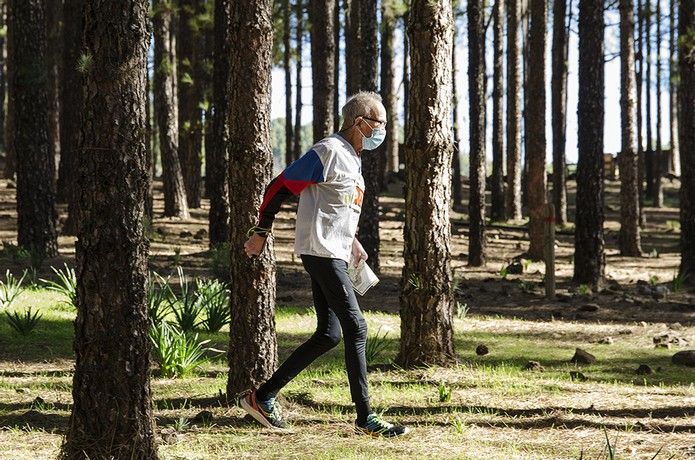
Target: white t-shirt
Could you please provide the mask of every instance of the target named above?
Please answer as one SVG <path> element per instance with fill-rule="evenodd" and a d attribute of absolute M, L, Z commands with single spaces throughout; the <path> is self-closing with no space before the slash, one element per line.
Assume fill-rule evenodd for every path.
<path fill-rule="evenodd" d="M 323 170 L 323 180 L 305 187 L 300 193 L 296 219 L 296 230 L 294 251 L 296 255 L 306 254 L 324 257 L 339 258 L 349 263 L 352 244 L 356 233 L 364 195 L 365 183 L 361 171 L 361 159 L 351 145 L 338 134 L 333 134 L 315 144 L 311 149 L 319 159 Z"/>

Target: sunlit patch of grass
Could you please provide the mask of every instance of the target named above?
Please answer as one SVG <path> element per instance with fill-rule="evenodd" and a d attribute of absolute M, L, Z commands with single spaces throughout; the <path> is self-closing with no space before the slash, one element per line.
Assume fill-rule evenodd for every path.
<path fill-rule="evenodd" d="M 676 431 L 695 414 L 687 413 L 694 386 L 691 370 L 670 365 L 672 350 L 654 349 L 648 330 L 620 336 L 614 332 L 627 325 L 598 325 L 556 321 L 552 323 L 474 316 L 455 320 L 455 345 L 460 364 L 446 368 L 437 367 L 403 370 L 393 367 L 377 368 L 369 373 L 371 403 L 386 419 L 405 423 L 415 431 L 409 439 L 379 440 L 353 434 L 352 427 L 355 415 L 349 389 L 342 344 L 318 359 L 280 392 L 280 399 L 292 428 L 286 432 L 272 432 L 245 418 L 242 410 L 226 403 L 227 363 L 225 355 L 213 356 L 186 380 L 152 377 L 153 406 L 158 430 L 180 428 L 180 441 L 161 442 L 159 449 L 160 459 L 205 458 L 293 458 L 356 459 L 369 458 L 576 459 L 582 449 L 594 459 L 606 445 L 602 426 L 606 426 L 611 440 L 618 438 L 617 456 L 628 459 L 633 446 L 641 457 L 649 458 L 663 445 L 663 459 L 692 445 L 692 433 Z M 20 294 L 17 308 L 34 305 L 44 316 L 29 340 L 10 335 L 9 326 L 0 325 L 0 458 L 25 459 L 55 458 L 68 417 L 71 400 L 73 312 L 62 309 L 59 296 L 41 289 Z M 313 307 L 280 307 L 276 313 L 280 362 L 313 333 L 316 321 Z M 400 330 L 398 315 L 365 312 L 371 334 L 389 327 L 380 361 L 390 362 L 398 353 Z M 596 364 L 578 367 L 568 362 L 576 347 L 583 347 L 598 357 Z M 229 340 L 227 327 L 218 333 L 199 332 L 202 339 L 211 341 L 209 345 L 226 351 Z M 634 375 L 639 362 L 660 370 L 646 377 Z M 522 369 L 528 360 L 540 361 L 546 371 L 532 372 Z M 589 381 L 577 383 L 568 377 L 571 370 L 583 371 Z M 611 346 L 597 345 L 594 339 L 613 334 L 616 342 Z M 196 416 L 204 409 L 214 414 L 210 422 L 196 421 Z M 483 342 L 490 350 L 486 356 L 477 356 L 474 348 Z M 441 399 L 438 386 L 446 388 L 447 397 Z M 686 327 L 681 334 L 691 336 L 693 329 Z"/>

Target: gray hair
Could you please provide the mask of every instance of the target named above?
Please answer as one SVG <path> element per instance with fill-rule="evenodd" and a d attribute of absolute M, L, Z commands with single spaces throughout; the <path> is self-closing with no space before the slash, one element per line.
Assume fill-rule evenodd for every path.
<path fill-rule="evenodd" d="M 348 99 L 342 109 L 343 126 L 351 126 L 356 118 L 362 116 L 369 116 L 371 110 L 375 103 L 382 104 L 382 98 L 378 93 L 370 91 L 359 91 L 348 98 Z"/>

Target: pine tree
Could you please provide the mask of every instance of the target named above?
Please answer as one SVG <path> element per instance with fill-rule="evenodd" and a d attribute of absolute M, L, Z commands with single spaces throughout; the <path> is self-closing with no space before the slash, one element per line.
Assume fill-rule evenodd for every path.
<path fill-rule="evenodd" d="M 402 366 L 450 364 L 455 358 L 453 338 L 453 297 L 451 268 L 449 211 L 450 177 L 452 148 L 450 134 L 450 99 L 452 28 L 451 0 L 412 0 L 408 28 L 412 71 L 411 94 L 405 147 L 406 181 L 403 286 L 400 298 L 401 331 L 400 352 L 396 360 Z"/>
<path fill-rule="evenodd" d="M 534 260 L 539 260 L 543 259 L 545 216 L 546 192 L 546 147 L 545 124 L 546 97 L 545 88 L 546 79 L 545 60 L 547 13 L 547 6 L 545 0 L 530 0 L 529 55 L 527 85 L 525 93 L 527 97 L 525 118 L 524 122 L 526 142 L 526 157 L 528 166 L 527 181 L 527 191 L 530 220 L 529 225 L 530 246 L 528 252 L 529 257 Z"/>
<path fill-rule="evenodd" d="M 270 144 L 270 85 L 272 58 L 272 0 L 258 0 L 248 4 L 232 1 L 227 45 L 230 52 L 228 88 L 229 172 L 229 188 L 235 199 L 230 200 L 230 214 L 233 218 L 230 227 L 230 244 L 232 248 L 242 248 L 249 228 L 255 225 L 263 194 L 272 174 L 272 152 Z M 240 251 L 232 251 L 230 275 L 236 286 L 231 292 L 231 313 L 227 393 L 231 397 L 266 380 L 275 369 L 277 358 L 274 312 L 275 296 L 275 266 L 272 237 L 270 237 L 261 255 L 250 260 Z"/>
<path fill-rule="evenodd" d="M 177 107 L 177 95 L 174 89 L 174 62 L 172 45 L 173 6 L 171 2 L 159 0 L 153 0 L 154 60 L 154 106 L 155 116 L 158 127 L 160 152 L 161 152 L 164 196 L 164 216 L 171 217 L 188 218 L 189 214 L 187 197 L 179 154 L 179 137 Z"/>
<path fill-rule="evenodd" d="M 641 256 L 641 250 L 639 220 L 639 205 L 637 181 L 638 177 L 638 155 L 636 147 L 635 116 L 636 111 L 635 96 L 634 27 L 634 4 L 632 0 L 621 0 L 619 5 L 620 13 L 621 76 L 621 124 L 622 140 L 619 166 L 621 183 L 621 223 L 619 239 L 619 245 L 622 256 Z"/>
<path fill-rule="evenodd" d="M 470 153 L 470 192 L 469 204 L 470 234 L 468 264 L 472 266 L 481 266 L 485 264 L 486 251 L 485 220 L 485 195 L 486 173 L 485 136 L 486 104 L 485 85 L 485 43 L 484 20 L 484 4 L 479 1 L 468 2 L 468 24 L 469 64 L 468 77 L 469 85 Z"/>
<path fill-rule="evenodd" d="M 229 240 L 230 225 L 228 175 L 228 140 L 227 117 L 229 100 L 226 86 L 229 75 L 229 54 L 228 43 L 230 8 L 230 0 L 215 0 L 214 23 L 213 92 L 213 113 L 211 143 L 207 158 L 210 163 L 208 180 L 209 186 L 210 207 L 209 216 L 209 234 L 210 246 L 214 247 Z"/>
<path fill-rule="evenodd" d="M 148 242 L 143 230 L 144 204 L 148 186 L 145 126 L 145 88 L 147 53 L 149 39 L 148 22 L 149 1 L 143 0 L 123 0 L 118 2 L 86 1 L 83 55 L 85 85 L 81 139 L 78 155 L 77 183 L 81 218 L 76 246 L 77 298 L 77 317 L 75 321 L 75 373 L 73 379 L 73 407 L 61 456 L 65 459 L 130 458 L 157 459 L 150 387 L 150 350 L 146 284 L 147 276 Z"/>
<path fill-rule="evenodd" d="M 566 139 L 566 112 L 568 63 L 567 62 L 568 28 L 566 24 L 567 9 L 566 0 L 554 0 L 553 6 L 552 72 L 551 85 L 552 96 L 553 168 L 553 200 L 556 224 L 561 226 L 567 224 L 566 163 L 565 159 Z"/>
<path fill-rule="evenodd" d="M 578 139 L 577 192 L 576 202 L 583 204 L 576 207 L 575 229 L 574 282 L 596 286 L 602 283 L 605 271 L 603 196 L 603 167 L 604 73 L 604 13 L 602 0 L 579 0 L 579 70 Z"/>
<path fill-rule="evenodd" d="M 55 166 L 51 153 L 49 129 L 49 111 L 46 16 L 45 2 L 41 0 L 11 0 L 9 4 L 9 39 L 12 50 L 8 64 L 12 70 L 8 87 L 13 116 L 10 128 L 13 132 L 13 148 L 16 154 L 17 186 L 18 244 L 32 252 L 34 256 L 40 259 L 57 256 L 57 244 L 54 178 Z"/>
<path fill-rule="evenodd" d="M 309 17 L 311 25 L 311 51 L 313 115 L 313 141 L 316 142 L 332 133 L 334 126 L 334 99 L 336 85 L 334 68 L 336 52 L 333 29 L 335 27 L 333 10 L 336 6 L 336 0 L 310 0 L 309 9 Z"/>
<path fill-rule="evenodd" d="M 691 286 L 695 281 L 695 179 L 695 129 L 680 129 L 679 135 L 682 175 L 682 182 L 680 191 L 681 259 L 679 273 Z M 695 127 L 695 2 L 684 0 L 680 0 L 678 33 L 679 39 L 679 68 L 680 82 L 678 94 L 679 120 L 679 127 Z"/>
<path fill-rule="evenodd" d="M 506 0 L 507 4 L 507 135 L 506 150 L 507 172 L 507 194 L 506 198 L 507 212 L 507 217 L 516 220 L 520 220 L 522 216 L 521 209 L 521 149 L 520 126 L 521 121 L 520 98 L 520 67 L 519 34 L 520 0 Z"/>
<path fill-rule="evenodd" d="M 492 202 L 491 207 L 491 216 L 493 220 L 501 221 L 506 219 L 504 191 L 504 132 L 503 119 L 504 115 L 503 98 L 504 85 L 503 78 L 503 60 L 504 56 L 503 35 L 503 6 L 504 0 L 495 0 L 493 8 L 493 45 L 494 49 L 493 68 L 493 90 L 492 94 L 493 104 L 492 152 L 493 156 L 493 165 L 491 185 Z"/>

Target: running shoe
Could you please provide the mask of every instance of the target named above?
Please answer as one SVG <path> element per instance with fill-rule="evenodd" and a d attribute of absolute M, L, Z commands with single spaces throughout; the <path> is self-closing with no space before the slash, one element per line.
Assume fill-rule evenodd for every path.
<path fill-rule="evenodd" d="M 265 401 L 258 399 L 256 395 L 256 390 L 254 390 L 242 398 L 240 402 L 243 409 L 264 426 L 274 429 L 280 429 L 287 428 L 287 424 L 282 417 L 279 405 L 275 398 L 271 398 Z"/>
<path fill-rule="evenodd" d="M 367 434 L 376 437 L 382 436 L 385 437 L 393 437 L 405 435 L 410 431 L 408 427 L 397 425 L 384 421 L 375 412 L 368 415 L 366 424 L 362 426 L 356 424 L 356 433 Z"/>

